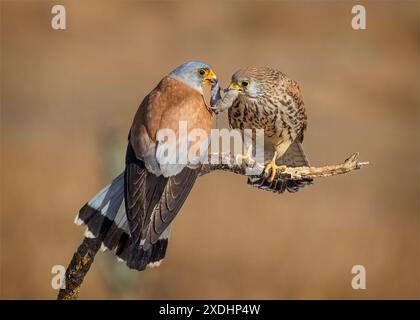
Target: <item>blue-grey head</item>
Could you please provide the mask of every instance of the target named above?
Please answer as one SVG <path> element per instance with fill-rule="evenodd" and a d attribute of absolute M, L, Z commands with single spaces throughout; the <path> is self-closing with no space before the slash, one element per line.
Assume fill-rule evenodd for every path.
<path fill-rule="evenodd" d="M 217 84 L 217 77 L 208 64 L 198 61 L 188 61 L 178 67 L 169 74 L 169 76 L 179 79 L 186 83 L 193 88 L 202 92 L 203 86 L 208 84 L 213 86 Z"/>

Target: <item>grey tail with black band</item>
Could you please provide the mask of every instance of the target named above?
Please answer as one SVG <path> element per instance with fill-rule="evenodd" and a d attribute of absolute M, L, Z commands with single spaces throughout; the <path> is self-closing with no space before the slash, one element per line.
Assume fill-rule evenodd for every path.
<path fill-rule="evenodd" d="M 131 269 L 143 270 L 147 267 L 151 267 L 158 266 L 164 257 L 166 252 L 171 225 L 162 233 L 158 240 L 146 251 L 140 246 L 134 244 L 131 238 L 126 213 L 124 194 L 124 173 L 122 173 L 100 191 L 87 203 L 81 208 L 75 220 L 76 225 L 87 225 L 85 237 L 92 238 L 99 238 L 102 242 L 102 250 L 114 250 L 119 259 L 124 260 Z"/>
<path fill-rule="evenodd" d="M 313 179 L 295 180 L 288 180 L 276 179 L 271 183 L 264 177 L 256 176 L 258 177 L 248 177 L 248 184 L 254 187 L 264 190 L 270 191 L 276 193 L 282 193 L 286 191 L 293 193 L 298 191 L 302 188 L 313 183 Z M 300 141 L 295 140 L 288 149 L 283 156 L 276 161 L 277 165 L 285 165 L 290 167 L 294 167 L 309 166 L 309 162 L 304 152 Z"/>

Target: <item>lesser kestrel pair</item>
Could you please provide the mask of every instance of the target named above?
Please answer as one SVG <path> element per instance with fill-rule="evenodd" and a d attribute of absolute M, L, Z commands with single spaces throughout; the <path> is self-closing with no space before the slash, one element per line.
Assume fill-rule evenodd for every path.
<path fill-rule="evenodd" d="M 208 64 L 196 61 L 191 61 L 181 65 L 162 79 L 156 87 L 146 96 L 138 109 L 129 133 L 125 171 L 93 197 L 79 212 L 75 223 L 88 225 L 85 236 L 99 238 L 107 249 L 114 250 L 119 258 L 125 261 L 130 268 L 142 270 L 149 266 L 158 265 L 165 255 L 172 221 L 185 201 L 200 171 L 200 163 L 182 162 L 170 163 L 164 162 L 168 156 L 168 141 L 159 138 L 158 132 L 163 129 L 170 129 L 180 138 L 179 122 L 187 122 L 187 134 L 195 129 L 203 130 L 209 137 L 212 126 L 212 114 L 213 110 L 222 111 L 228 107 L 230 127 L 238 129 L 264 129 L 266 157 L 272 159 L 266 164 L 265 176 L 250 178 L 249 183 L 260 188 L 281 192 L 285 190 L 294 191 L 307 182 L 273 180 L 273 174 L 278 165 L 299 166 L 309 165 L 301 147 L 307 121 L 303 102 L 299 88 L 295 82 L 289 79 L 281 72 L 268 68 L 248 68 L 236 72 L 223 98 L 221 97 L 217 77 Z M 210 85 L 212 89 L 211 106 L 206 102 L 203 93 L 204 85 Z M 227 106 L 225 96 L 234 96 L 233 103 Z M 179 143 L 175 145 L 176 152 L 185 147 Z M 208 146 L 209 141 L 203 138 L 202 144 Z M 188 152 L 191 146 L 187 145 L 184 152 Z"/>

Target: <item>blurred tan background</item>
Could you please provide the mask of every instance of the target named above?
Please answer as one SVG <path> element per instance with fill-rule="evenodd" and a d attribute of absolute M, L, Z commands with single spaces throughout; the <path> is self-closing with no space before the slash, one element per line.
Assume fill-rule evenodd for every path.
<path fill-rule="evenodd" d="M 367 30 L 357 32 L 351 28 L 351 9 L 355 2 L 315 2 L 165 1 L 61 1 L 67 10 L 67 31 L 55 31 L 50 27 L 52 1 L 5 1 L 1 0 L 1 298 L 54 299 L 57 292 L 51 288 L 51 266 L 59 264 L 66 266 L 82 239 L 83 230 L 72 223 L 77 210 L 123 167 L 126 138 L 134 114 L 142 99 L 164 75 L 186 60 L 199 59 L 211 64 L 225 86 L 236 69 L 250 65 L 272 66 L 278 68 L 300 83 L 307 109 L 309 124 L 304 146 L 314 166 L 339 163 L 353 152 L 360 151 L 361 159 L 371 161 L 369 168 L 346 175 L 317 180 L 314 185 L 296 194 L 276 195 L 248 187 L 245 178 L 227 173 L 214 173 L 199 180 L 176 220 L 166 259 L 160 268 L 139 272 L 129 270 L 108 252 L 99 254 L 83 285 L 80 297 L 103 299 L 263 298 L 268 299 L 419 298 L 419 2 L 367 1 Z M 367 268 L 367 290 L 354 291 L 351 286 L 351 267 L 358 263 Z"/>

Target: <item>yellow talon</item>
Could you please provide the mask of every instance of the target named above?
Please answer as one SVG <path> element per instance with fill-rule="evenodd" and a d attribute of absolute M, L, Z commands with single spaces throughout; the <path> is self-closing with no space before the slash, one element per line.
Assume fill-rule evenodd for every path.
<path fill-rule="evenodd" d="M 270 183 L 275 179 L 277 171 L 277 169 L 281 171 L 279 172 L 283 172 L 286 170 L 286 166 L 284 165 L 277 166 L 276 164 L 277 152 L 275 152 L 275 153 L 272 160 L 265 165 L 264 174 L 264 176 L 268 177 L 267 181 Z M 270 172 L 271 169 L 271 174 Z"/>

